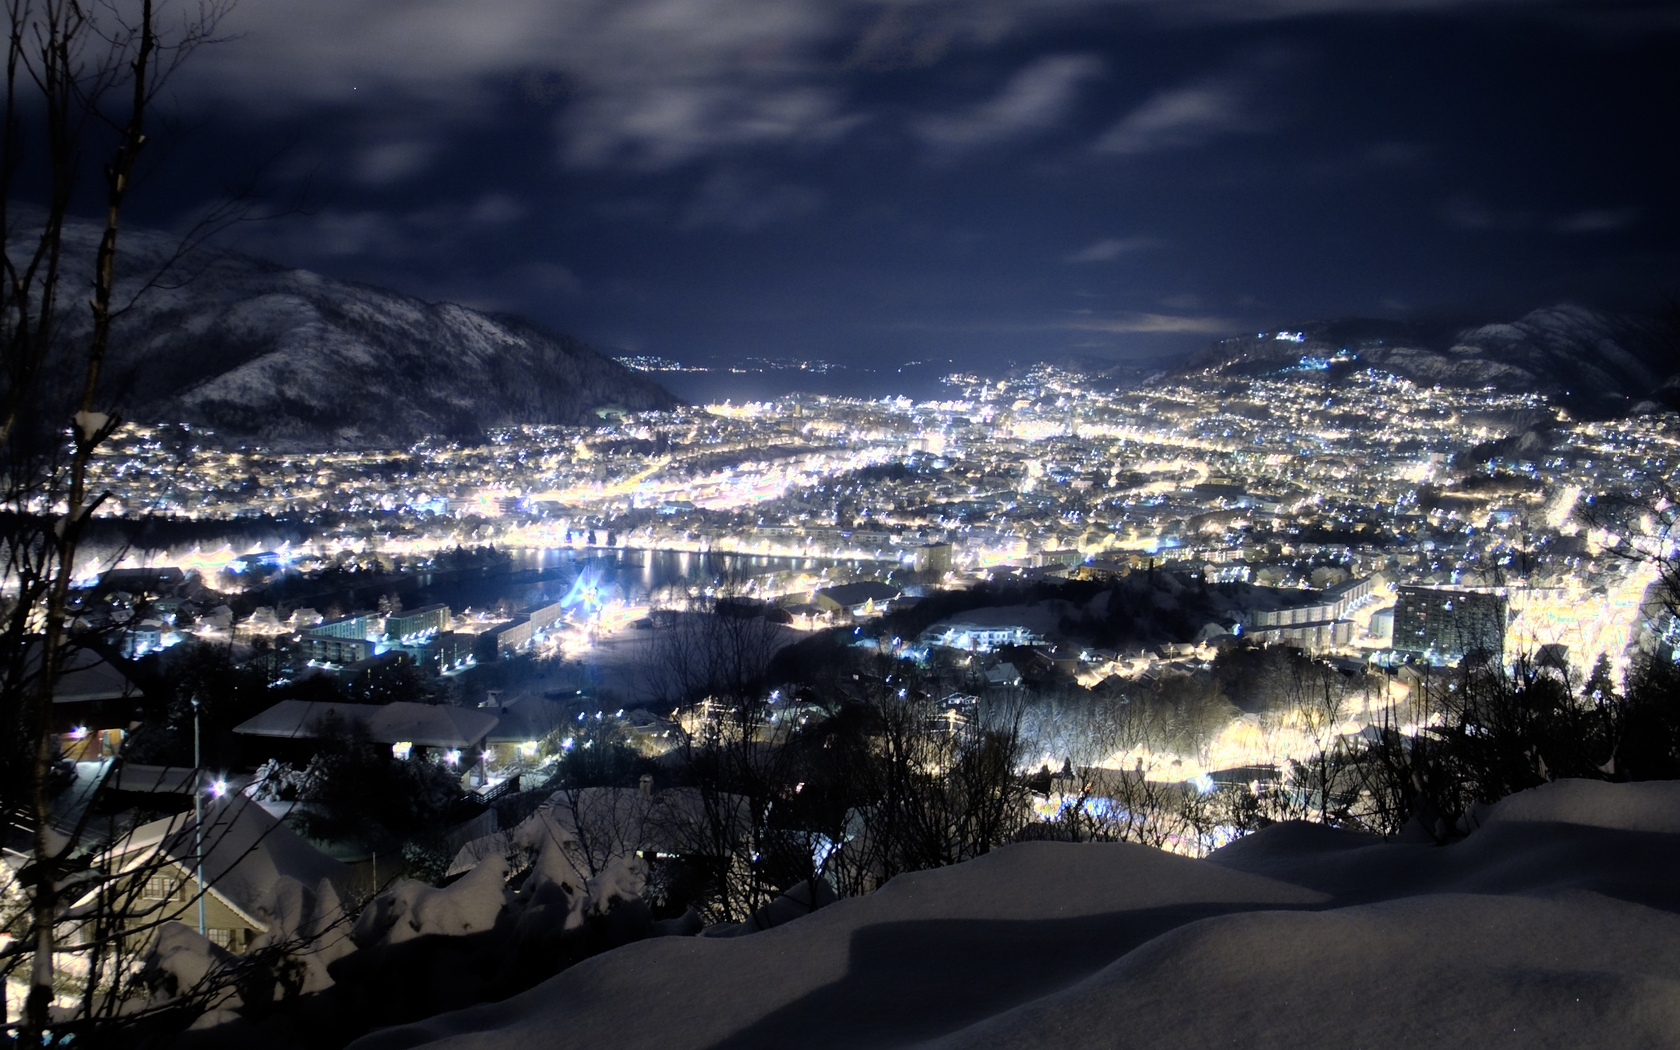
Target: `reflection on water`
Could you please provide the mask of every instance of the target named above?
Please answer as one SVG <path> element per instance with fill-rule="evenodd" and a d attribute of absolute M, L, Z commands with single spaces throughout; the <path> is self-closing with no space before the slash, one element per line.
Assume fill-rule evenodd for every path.
<path fill-rule="evenodd" d="M 792 578 L 805 574 L 818 586 L 825 571 L 841 565 L 851 569 L 885 569 L 882 563 L 820 558 L 788 558 L 727 553 L 617 549 L 558 549 L 513 551 L 508 571 L 488 576 L 427 579 L 412 600 L 405 597 L 405 605 L 445 603 L 458 611 L 464 607 L 486 608 L 505 598 L 515 609 L 563 600 L 582 579 L 598 592 L 602 601 L 617 599 L 640 605 L 667 588 L 710 587 L 728 581 L 734 589 L 750 593 L 767 584 L 778 584 L 771 593 L 781 593 Z"/>

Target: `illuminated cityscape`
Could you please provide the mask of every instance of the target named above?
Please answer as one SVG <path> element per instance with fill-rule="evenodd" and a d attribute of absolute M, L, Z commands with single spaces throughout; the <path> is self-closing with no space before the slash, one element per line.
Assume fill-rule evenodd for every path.
<path fill-rule="evenodd" d="M 1675 1046 L 1680 1016 L 1680 120 L 1674 4 L 1535 0 L 914 0 L 12 0 L 0 171 L 0 1046 L 100 1050 L 763 1050 Z"/>
<path fill-rule="evenodd" d="M 1216 582 L 1253 584 L 1284 594 L 1372 579 L 1376 592 L 1312 621 L 1349 625 L 1309 645 L 1315 651 L 1368 655 L 1393 649 L 1395 586 L 1497 591 L 1509 602 L 1511 654 L 1562 644 L 1582 674 L 1604 653 L 1619 667 L 1639 634 L 1641 600 L 1655 570 L 1611 553 L 1574 510 L 1604 478 L 1666 475 L 1676 463 L 1677 438 L 1665 415 L 1580 423 L 1537 397 L 1420 386 L 1371 370 L 1329 389 L 1309 374 L 1248 380 L 1192 376 L 1118 392 L 1074 374 L 1043 366 L 1015 378 L 948 377 L 948 398 L 923 402 L 803 396 L 639 415 L 590 428 L 526 427 L 498 431 L 482 446 L 422 442 L 409 449 L 314 454 L 215 448 L 214 435 L 130 425 L 103 452 L 95 476 L 114 493 L 107 514 L 208 520 L 285 519 L 312 533 L 276 554 L 295 572 L 348 563 L 418 568 L 453 547 L 709 552 L 850 563 L 845 573 L 885 577 L 948 543 L 949 572 L 925 584 L 1008 576 L 1101 576 L 1152 564 Z M 246 551 L 229 544 L 126 549 L 118 566 L 176 565 L 237 586 Z M 1514 453 L 1499 446 L 1512 418 L 1538 413 L 1548 418 L 1549 443 Z M 763 596 L 809 602 L 818 578 L 809 571 L 766 582 Z M 1277 635 L 1291 624 L 1237 606 L 1222 627 Z M 611 595 L 612 602 L 649 602 L 647 593 Z"/>

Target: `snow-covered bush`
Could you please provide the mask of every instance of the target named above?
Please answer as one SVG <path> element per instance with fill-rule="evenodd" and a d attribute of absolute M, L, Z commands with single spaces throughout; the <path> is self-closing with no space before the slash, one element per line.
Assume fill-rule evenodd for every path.
<path fill-rule="evenodd" d="M 308 795 L 315 785 L 314 767 L 301 771 L 278 759 L 269 759 L 260 765 L 255 772 L 252 782 L 245 789 L 245 794 L 257 802 L 292 802 Z"/>

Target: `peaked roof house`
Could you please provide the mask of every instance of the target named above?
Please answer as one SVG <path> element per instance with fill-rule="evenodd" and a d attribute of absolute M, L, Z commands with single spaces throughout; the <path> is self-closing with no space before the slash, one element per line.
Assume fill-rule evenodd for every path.
<path fill-rule="evenodd" d="M 857 616 L 868 616 L 885 610 L 889 604 L 901 596 L 901 590 L 888 584 L 877 581 L 862 581 L 820 589 L 814 592 L 813 603 L 826 611 L 835 612 L 846 610 Z"/>
<path fill-rule="evenodd" d="M 53 687 L 53 721 L 62 755 L 75 761 L 93 761 L 116 752 L 133 718 L 134 701 L 142 691 L 130 677 L 131 666 L 126 660 L 110 659 L 94 647 L 78 643 L 66 646 L 62 654 L 59 676 Z M 32 679 L 39 675 L 41 664 L 41 646 L 39 638 L 30 640 L 25 657 L 26 674 Z"/>
<path fill-rule="evenodd" d="M 349 867 L 316 849 L 255 802 L 237 793 L 207 803 L 201 836 L 191 811 L 138 826 L 110 846 L 106 858 L 111 878 L 103 890 L 107 899 L 121 902 L 134 928 L 150 928 L 172 919 L 196 928 L 201 870 L 206 937 L 223 948 L 239 952 L 284 919 L 284 909 L 297 906 L 285 883 L 294 881 L 307 899 L 320 894 L 325 883 L 341 899 L 349 885 Z M 77 912 L 91 907 L 100 891 L 95 890 L 77 902 Z"/>
<path fill-rule="evenodd" d="M 468 749 L 482 744 L 499 723 L 499 716 L 491 710 L 404 702 L 377 705 L 289 700 L 280 702 L 233 728 L 235 735 L 293 740 L 318 739 L 324 723 L 331 719 L 364 725 L 369 740 L 389 744 L 408 743 L 417 747 Z"/>

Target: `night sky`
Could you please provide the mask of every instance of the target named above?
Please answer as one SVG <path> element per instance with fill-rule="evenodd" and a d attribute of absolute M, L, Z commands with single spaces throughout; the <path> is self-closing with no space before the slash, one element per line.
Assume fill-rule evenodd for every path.
<path fill-rule="evenodd" d="M 1457 3 L 1446 0 L 400 0 L 244 0 L 222 27 L 236 38 L 199 53 L 175 85 L 180 118 L 133 216 L 151 225 L 179 225 L 223 189 L 258 173 L 276 205 L 305 190 L 308 209 L 235 231 L 240 248 L 294 266 L 532 318 L 600 345 L 686 360 L 805 355 L 880 365 L 936 357 L 983 364 L 1080 353 L 1122 358 L 1186 352 L 1225 334 L 1341 315 L 1499 320 L 1563 300 L 1624 310 L 1648 307 L 1680 288 L 1680 16 L 1677 5 Z"/>

